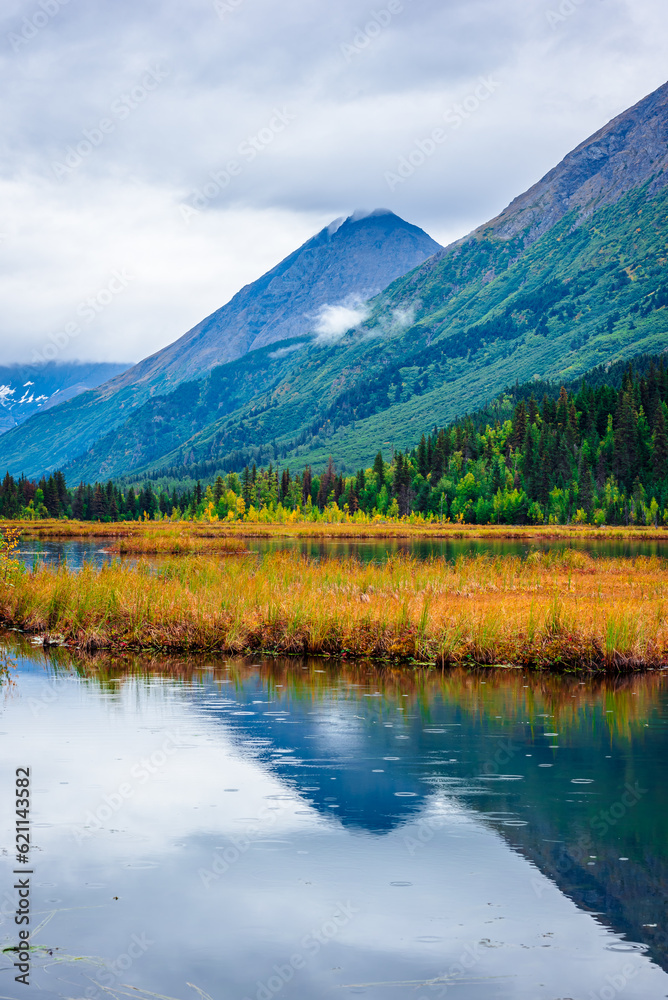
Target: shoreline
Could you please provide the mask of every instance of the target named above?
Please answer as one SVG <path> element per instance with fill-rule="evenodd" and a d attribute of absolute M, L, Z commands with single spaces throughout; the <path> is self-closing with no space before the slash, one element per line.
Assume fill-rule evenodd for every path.
<path fill-rule="evenodd" d="M 174 654 L 202 653 L 314 656 L 438 667 L 462 664 L 517 667 L 535 670 L 621 673 L 668 667 L 668 564 L 657 556 L 628 559 L 594 558 L 574 550 L 517 556 L 466 556 L 451 562 L 439 557 L 425 562 L 399 555 L 382 564 L 363 564 L 354 559 L 314 562 L 287 551 L 219 560 L 203 555 L 166 557 L 154 564 L 87 566 L 78 572 L 45 566 L 32 573 L 14 565 L 0 582 L 0 623 L 55 644 L 66 644 L 72 651 L 89 652 L 101 650 Z"/>
<path fill-rule="evenodd" d="M 352 540 L 430 539 L 441 540 L 522 540 L 550 542 L 568 540 L 618 541 L 623 540 L 668 542 L 668 527 L 624 526 L 553 525 L 543 526 L 441 524 L 427 525 L 385 521 L 374 524 L 330 523 L 301 521 L 290 523 L 156 521 L 140 522 L 89 522 L 47 519 L 40 521 L 0 520 L 0 531 L 5 532 L 8 528 L 20 530 L 22 537 L 60 540 L 80 538 L 101 539 L 126 539 L 159 537 L 204 539 L 223 542 L 238 539 L 267 538 L 312 538 Z"/>

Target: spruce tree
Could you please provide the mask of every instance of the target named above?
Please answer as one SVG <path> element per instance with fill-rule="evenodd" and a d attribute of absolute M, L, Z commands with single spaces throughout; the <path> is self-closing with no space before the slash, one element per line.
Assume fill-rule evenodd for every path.
<path fill-rule="evenodd" d="M 655 482 L 661 482 L 668 474 L 668 435 L 664 410 L 664 406 L 660 404 L 657 408 L 654 422 L 652 440 L 652 453 L 651 457 L 652 469 Z"/>

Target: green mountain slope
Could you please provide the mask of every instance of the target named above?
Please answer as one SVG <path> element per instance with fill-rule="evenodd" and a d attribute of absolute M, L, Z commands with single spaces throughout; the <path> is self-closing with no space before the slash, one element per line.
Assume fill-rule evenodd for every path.
<path fill-rule="evenodd" d="M 369 463 L 380 441 L 407 448 L 424 429 L 478 407 L 510 383 L 535 377 L 567 380 L 601 363 L 659 351 L 668 345 L 668 226 L 668 83 L 591 136 L 498 217 L 395 281 L 371 302 L 368 320 L 339 338 L 323 343 L 308 335 L 262 347 L 214 370 L 199 382 L 186 384 L 146 401 L 132 385 L 115 394 L 113 407 L 92 400 L 68 427 L 68 408 L 59 406 L 49 427 L 48 450 L 54 467 L 79 454 L 66 468 L 68 481 L 91 480 L 167 468 L 175 475 L 206 474 L 278 458 L 293 464 L 324 464 L 330 452 L 345 471 Z M 45 428 L 33 417 L 20 436 L 0 438 L 0 466 L 6 459 L 8 438 L 13 463 L 44 462 Z"/>
<path fill-rule="evenodd" d="M 160 467 L 186 468 L 199 463 L 229 469 L 278 457 L 290 462 L 323 464 L 331 452 L 345 470 L 369 463 L 380 443 L 387 441 L 401 449 L 412 445 L 424 429 L 478 407 L 511 382 L 535 377 L 566 381 L 602 363 L 668 347 L 668 232 L 666 228 L 668 188 L 651 195 L 650 182 L 576 225 L 572 212 L 522 253 L 519 240 L 473 239 L 394 283 L 377 301 L 372 319 L 334 345 L 318 346 L 306 338 L 263 349 L 215 370 L 204 382 L 189 384 L 140 408 L 120 430 L 110 434 L 67 470 L 68 480 L 93 479 Z M 406 318 L 416 303 L 416 289 L 421 303 L 418 321 L 408 325 Z"/>
<path fill-rule="evenodd" d="M 331 326 L 331 317 L 376 294 L 397 277 L 407 272 L 442 248 L 423 231 L 386 210 L 367 213 L 357 212 L 347 219 L 337 219 L 252 284 L 245 286 L 226 304 L 172 344 L 66 406 L 35 417 L 19 430 L 11 431 L 0 441 L 0 465 L 17 474 L 39 475 L 60 468 L 93 445 L 104 434 L 123 423 L 131 413 L 155 395 L 169 393 L 185 382 L 205 377 L 214 367 L 262 347 L 319 329 L 319 320 L 325 320 L 325 330 Z"/>

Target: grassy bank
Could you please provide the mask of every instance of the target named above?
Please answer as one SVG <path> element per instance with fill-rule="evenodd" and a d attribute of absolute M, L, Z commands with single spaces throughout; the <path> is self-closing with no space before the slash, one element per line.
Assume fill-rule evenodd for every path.
<path fill-rule="evenodd" d="M 0 619 L 5 625 L 48 636 L 59 636 L 78 649 L 157 649 L 167 651 L 273 652 L 422 662 L 443 665 L 473 661 L 483 664 L 500 663 L 552 669 L 627 670 L 668 665 L 668 563 L 658 558 L 594 559 L 580 552 L 567 551 L 530 554 L 529 558 L 476 556 L 450 563 L 440 559 L 424 562 L 398 557 L 382 565 L 363 565 L 355 560 L 310 562 L 286 552 L 221 561 L 203 556 L 165 559 L 158 564 L 127 567 L 118 564 L 74 573 L 64 569 L 40 569 L 31 574 L 14 569 L 0 585 Z"/>
<path fill-rule="evenodd" d="M 668 542 L 668 529 L 641 526 L 621 527 L 600 527 L 573 525 L 525 526 L 500 525 L 481 526 L 447 523 L 429 525 L 389 519 L 371 524 L 308 522 L 261 524 L 250 522 L 123 522 L 107 523 L 47 519 L 39 521 L 0 521 L 0 529 L 17 528 L 24 537 L 58 540 L 81 539 L 130 540 L 148 539 L 163 540 L 160 548 L 128 548 L 123 551 L 168 551 L 169 540 L 208 539 L 208 547 L 225 546 L 228 539 L 271 538 L 323 538 L 347 540 L 376 539 L 451 539 L 494 540 L 513 539 L 540 542 L 579 540 L 623 541 L 636 540 Z"/>
<path fill-rule="evenodd" d="M 234 555 L 248 553 L 244 539 L 225 536 L 216 536 L 212 537 L 188 532 L 174 532 L 162 534 L 148 532 L 126 537 L 110 545 L 109 550 L 120 555 L 156 555 L 160 554 L 173 555 L 190 555 L 211 552 Z"/>

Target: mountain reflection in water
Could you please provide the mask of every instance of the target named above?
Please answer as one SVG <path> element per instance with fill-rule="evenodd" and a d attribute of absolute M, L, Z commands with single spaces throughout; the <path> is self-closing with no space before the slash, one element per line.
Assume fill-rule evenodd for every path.
<path fill-rule="evenodd" d="M 195 995 L 188 982 L 219 998 L 276 995 L 269 979 L 284 974 L 283 995 L 307 998 L 362 992 L 375 997 L 436 997 L 455 982 L 461 997 L 602 996 L 631 960 L 624 996 L 653 997 L 668 994 L 668 946 L 664 926 L 668 888 L 665 748 L 668 698 L 663 674 L 592 680 L 509 671 L 413 671 L 327 661 L 226 661 L 100 657 L 72 659 L 66 651 L 37 652 L 8 637 L 7 650 L 16 663 L 5 683 L 3 726 L 6 769 L 29 763 L 34 770 L 35 865 L 40 913 L 55 913 L 40 935 L 45 943 L 88 960 L 85 975 L 68 962 L 57 965 L 36 953 L 33 995 L 82 997 L 130 986 L 182 1000 Z M 117 978 L 113 961 L 143 932 L 158 941 Z M 0 984 L 3 996 L 29 995 L 8 980 Z M 130 792 L 116 809 L 114 796 L 129 775 Z M 305 966 L 291 967 L 289 939 Z M 13 943 L 13 926 L 4 922 L 5 948 Z M 471 969 L 458 973 L 463 954 L 471 954 Z"/>

